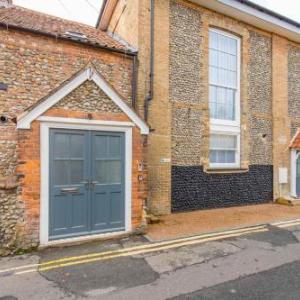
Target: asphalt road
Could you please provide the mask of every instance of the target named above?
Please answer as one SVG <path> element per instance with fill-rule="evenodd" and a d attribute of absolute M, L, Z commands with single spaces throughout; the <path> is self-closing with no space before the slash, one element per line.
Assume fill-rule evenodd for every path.
<path fill-rule="evenodd" d="M 16 299 L 20 300 L 87 299 L 123 299 L 137 300 L 194 299 L 220 299 L 225 300 L 248 299 L 279 300 L 300 299 L 300 221 L 299 224 L 280 228 L 276 226 L 269 226 L 243 234 L 227 234 L 225 238 L 216 238 L 200 240 L 187 240 L 178 246 L 168 245 L 153 251 L 148 241 L 141 237 L 88 244 L 66 248 L 49 249 L 33 254 L 0 259 L 0 300 Z M 113 253 L 113 257 L 102 259 L 103 253 Z"/>
<path fill-rule="evenodd" d="M 179 296 L 172 299 L 180 300 L 194 300 L 198 299 L 205 300 L 255 300 L 299 300 L 300 298 L 300 260 L 292 263 L 250 276 L 222 284 L 206 289 L 189 294 Z"/>

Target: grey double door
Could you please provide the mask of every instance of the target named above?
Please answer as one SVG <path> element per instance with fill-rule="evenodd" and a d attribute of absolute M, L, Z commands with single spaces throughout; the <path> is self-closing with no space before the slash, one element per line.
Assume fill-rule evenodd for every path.
<path fill-rule="evenodd" d="M 125 225 L 125 198 L 124 194 L 125 161 L 124 163 L 125 152 L 124 133 L 119 133 L 90 131 L 55 129 L 50 130 L 50 157 L 49 161 L 50 171 L 50 197 L 49 210 L 50 214 L 49 219 L 49 235 L 51 240 L 82 235 L 114 231 L 123 230 Z"/>

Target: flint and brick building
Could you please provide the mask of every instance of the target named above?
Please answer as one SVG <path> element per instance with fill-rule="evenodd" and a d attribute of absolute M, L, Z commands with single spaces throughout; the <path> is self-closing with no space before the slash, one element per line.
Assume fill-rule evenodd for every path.
<path fill-rule="evenodd" d="M 96 28 L 60 19 L 14 6 L 8 1 L 1 0 L 0 13 L 0 254 L 37 246 L 135 231 L 143 225 L 143 207 L 156 214 L 166 214 L 178 212 L 271 202 L 280 197 L 300 197 L 300 24 L 245 0 L 104 0 Z"/>
<path fill-rule="evenodd" d="M 248 1 L 236 0 L 225 1 L 219 0 L 206 1 L 198 0 L 131 0 L 106 0 L 98 24 L 100 29 L 108 32 L 113 36 L 125 39 L 138 50 L 139 67 L 137 107 L 141 115 L 145 112 L 146 119 L 151 129 L 148 145 L 149 192 L 148 205 L 157 214 L 269 202 L 281 197 L 297 197 L 300 193 L 298 154 L 299 143 L 290 144 L 300 125 L 300 24 Z"/>
<path fill-rule="evenodd" d="M 134 110 L 134 64 L 136 53 L 122 42 L 114 39 L 107 34 L 92 27 L 61 19 L 7 4 L 0 9 L 0 118 L 0 254 L 7 254 L 19 249 L 27 249 L 42 244 L 48 244 L 69 238 L 116 232 L 133 231 L 141 226 L 143 204 L 147 197 L 146 193 L 145 150 L 148 127 Z"/>

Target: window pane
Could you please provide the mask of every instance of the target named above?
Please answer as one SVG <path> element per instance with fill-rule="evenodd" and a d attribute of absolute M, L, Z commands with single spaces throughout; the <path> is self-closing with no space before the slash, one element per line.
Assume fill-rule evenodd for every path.
<path fill-rule="evenodd" d="M 217 49 L 218 47 L 218 34 L 214 32 L 210 32 L 210 48 Z"/>
<path fill-rule="evenodd" d="M 210 148 L 216 150 L 217 149 L 226 150 L 236 150 L 237 142 L 237 136 L 233 135 L 226 135 L 216 134 L 212 134 L 210 138 Z"/>
<path fill-rule="evenodd" d="M 225 85 L 229 87 L 233 87 L 233 88 L 237 87 L 237 73 L 235 72 L 230 71 L 226 71 L 226 78 L 227 80 Z"/>
<path fill-rule="evenodd" d="M 229 57 L 229 70 L 233 71 L 237 71 L 237 58 L 238 57 L 231 55 Z"/>
<path fill-rule="evenodd" d="M 211 86 L 210 87 L 210 114 L 211 118 L 215 119 L 230 120 L 234 120 L 235 118 L 235 97 L 236 91 L 231 89 L 221 87 Z"/>
<path fill-rule="evenodd" d="M 226 151 L 226 156 L 225 154 L 226 158 L 226 163 L 235 163 L 235 151 Z"/>
<path fill-rule="evenodd" d="M 210 67 L 210 83 L 213 84 L 218 84 L 218 69 L 215 67 Z"/>
<path fill-rule="evenodd" d="M 213 66 L 218 67 L 218 52 L 215 50 L 211 50 L 210 53 L 210 66 Z"/>
<path fill-rule="evenodd" d="M 236 162 L 235 160 L 235 156 L 236 152 L 235 151 L 223 150 L 211 150 L 210 153 L 210 163 L 217 164 L 231 164 Z"/>
<path fill-rule="evenodd" d="M 217 152 L 219 152 L 215 150 L 211 150 L 210 153 L 210 163 L 217 163 Z"/>
<path fill-rule="evenodd" d="M 227 69 L 228 71 L 229 67 L 229 55 L 223 52 L 219 52 L 218 54 L 219 66 L 220 68 Z"/>
<path fill-rule="evenodd" d="M 210 31 L 210 69 L 209 80 L 210 84 L 214 86 L 214 89 L 210 87 L 210 93 L 214 94 L 209 96 L 210 104 L 210 112 L 211 118 L 222 120 L 229 120 L 234 121 L 236 118 L 236 98 L 238 79 L 238 63 L 237 59 L 238 55 L 238 42 L 236 39 L 221 33 Z"/>
<path fill-rule="evenodd" d="M 230 38 L 228 38 L 229 47 L 228 52 L 231 54 L 236 55 L 237 53 L 237 40 Z"/>
<path fill-rule="evenodd" d="M 219 40 L 218 46 L 219 46 L 218 48 L 219 50 L 224 52 L 228 52 L 229 48 L 228 50 L 229 46 L 228 48 L 228 37 L 223 36 L 225 35 L 219 34 L 218 35 L 218 42 Z"/>

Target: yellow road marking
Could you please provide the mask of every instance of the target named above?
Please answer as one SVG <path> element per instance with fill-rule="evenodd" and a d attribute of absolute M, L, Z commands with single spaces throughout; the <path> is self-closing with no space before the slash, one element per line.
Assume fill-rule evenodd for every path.
<path fill-rule="evenodd" d="M 185 246 L 203 243 L 206 242 L 218 240 L 227 238 L 240 236 L 253 233 L 266 232 L 270 230 L 266 228 L 258 229 L 235 233 L 227 234 L 220 236 L 216 236 L 203 239 L 193 240 L 181 242 L 182 243 L 171 244 L 159 247 L 147 249 L 143 249 L 131 251 L 128 251 L 124 253 L 117 253 L 100 257 L 86 259 L 70 262 L 62 263 L 46 267 L 42 267 L 38 269 L 38 271 L 43 272 L 66 267 L 72 266 L 89 263 L 93 262 L 106 260 L 114 258 L 124 257 L 129 256 L 141 254 L 145 254 L 151 252 L 156 252 Z M 37 269 L 31 269 L 29 270 L 23 271 L 15 273 L 15 275 L 21 275 L 36 272 Z"/>
<path fill-rule="evenodd" d="M 94 253 L 83 255 L 63 258 L 45 262 L 38 264 L 26 265 L 3 270 L 0 270 L 0 274 L 25 269 L 43 267 L 48 266 L 53 264 L 57 264 L 71 261 L 84 259 L 89 258 L 100 257 L 115 254 L 128 253 L 132 251 L 140 250 L 145 249 L 150 249 L 162 246 L 176 244 L 184 242 L 184 241 L 199 240 L 210 237 L 221 237 L 221 238 L 225 235 L 233 233 L 242 233 L 246 232 L 247 233 L 257 229 L 262 229 L 266 227 L 264 225 L 255 226 L 246 228 L 229 230 L 224 232 L 211 233 L 195 236 L 166 241 L 154 243 L 150 244 L 137 246 L 129 248 L 125 248 L 117 250 L 105 251 L 107 252 Z"/>
<path fill-rule="evenodd" d="M 295 226 L 300 225 L 300 221 L 292 223 L 291 223 L 279 225 L 277 225 L 277 227 L 282 228 L 292 227 Z"/>
<path fill-rule="evenodd" d="M 294 220 L 283 221 L 279 222 L 271 223 L 271 225 L 275 226 L 287 224 L 298 222 L 300 222 L 300 219 L 292 219 Z"/>

